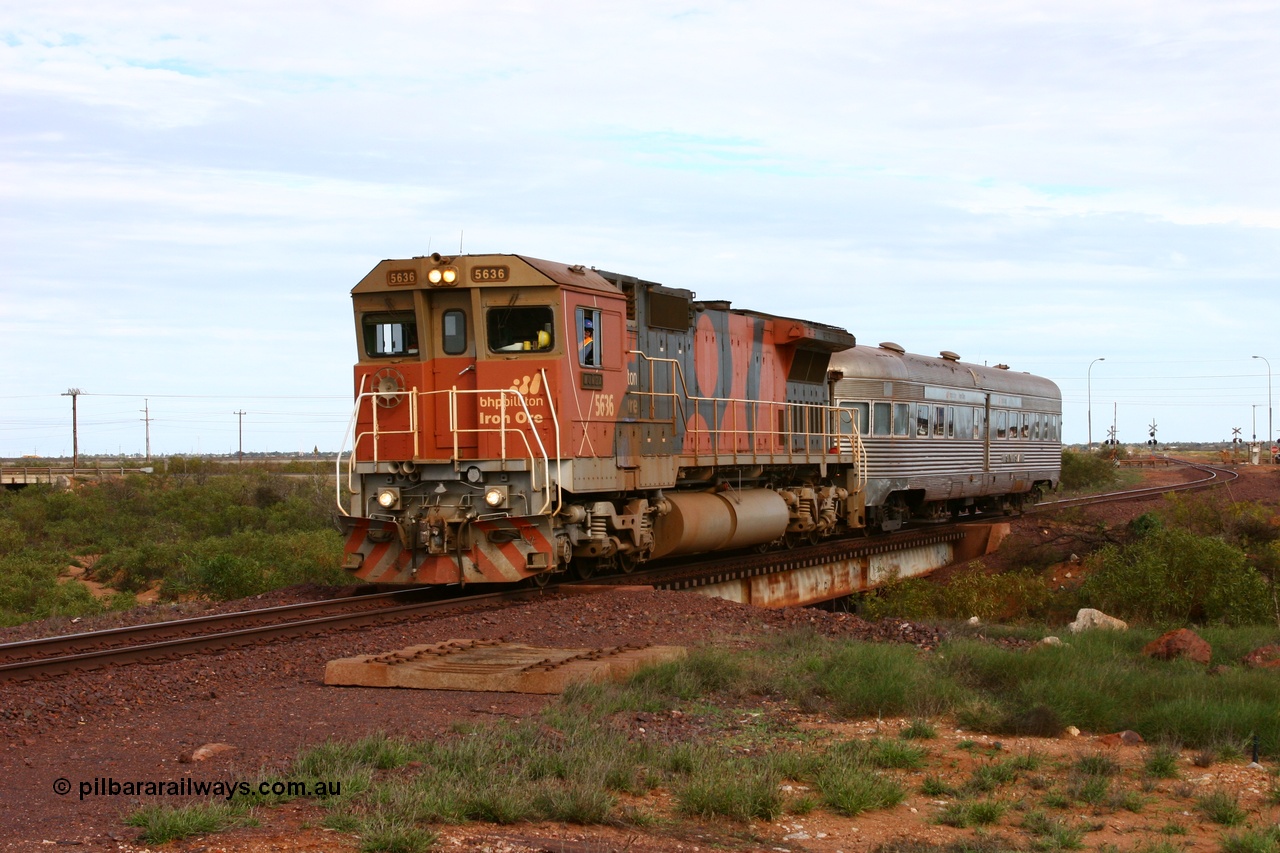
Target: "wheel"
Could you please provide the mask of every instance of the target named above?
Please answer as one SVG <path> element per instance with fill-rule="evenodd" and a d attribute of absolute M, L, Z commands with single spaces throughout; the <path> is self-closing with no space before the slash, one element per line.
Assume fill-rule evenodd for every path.
<path fill-rule="evenodd" d="M 596 561 L 591 558 L 580 558 L 570 563 L 574 571 L 578 578 L 582 580 L 588 580 L 595 574 L 596 568 Z"/>
<path fill-rule="evenodd" d="M 544 571 L 530 577 L 533 583 L 538 588 L 545 588 L 548 584 L 552 574 L 550 571 Z"/>
<path fill-rule="evenodd" d="M 630 574 L 636 569 L 640 561 L 638 555 L 632 552 L 624 552 L 617 555 L 618 564 L 621 570 L 625 574 Z"/>

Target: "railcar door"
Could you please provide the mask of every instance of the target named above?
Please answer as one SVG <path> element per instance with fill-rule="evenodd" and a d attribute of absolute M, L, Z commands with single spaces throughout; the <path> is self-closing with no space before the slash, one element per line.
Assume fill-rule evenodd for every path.
<path fill-rule="evenodd" d="M 470 291 L 437 291 L 430 293 L 433 349 L 434 411 L 433 419 L 435 440 L 438 449 L 451 451 L 455 444 L 460 450 L 477 448 L 476 352 L 475 330 Z M 451 407 L 456 407 L 456 421 L 451 421 Z"/>
<path fill-rule="evenodd" d="M 988 474 L 991 470 L 990 461 L 991 435 L 995 427 L 992 420 L 991 403 L 991 394 L 985 394 L 981 433 L 982 437 L 983 472 Z"/>

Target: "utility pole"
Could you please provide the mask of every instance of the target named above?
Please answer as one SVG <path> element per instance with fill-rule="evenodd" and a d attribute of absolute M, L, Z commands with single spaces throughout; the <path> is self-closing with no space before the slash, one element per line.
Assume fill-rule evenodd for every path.
<path fill-rule="evenodd" d="M 239 411 L 232 413 L 237 415 L 239 420 L 239 450 L 238 454 L 239 464 L 243 465 L 243 416 L 247 413 L 240 409 Z"/>
<path fill-rule="evenodd" d="M 73 476 L 75 476 L 78 465 L 78 429 L 77 398 L 83 392 L 77 388 L 70 388 L 60 396 L 70 396 L 72 400 L 73 426 Z"/>
<path fill-rule="evenodd" d="M 149 400 L 144 398 L 144 410 L 140 410 L 144 412 L 144 418 L 142 419 L 145 423 L 146 431 L 146 447 L 145 457 L 147 462 L 150 462 L 150 440 L 149 427 L 150 423 L 149 410 Z"/>

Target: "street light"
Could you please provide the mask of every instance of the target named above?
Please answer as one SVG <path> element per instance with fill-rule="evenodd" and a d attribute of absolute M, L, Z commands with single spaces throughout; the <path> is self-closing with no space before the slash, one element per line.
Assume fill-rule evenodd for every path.
<path fill-rule="evenodd" d="M 1267 439 L 1269 444 L 1273 441 L 1272 422 L 1272 410 L 1271 369 L 1269 360 L 1261 356 L 1255 355 L 1251 358 L 1263 360 L 1267 364 L 1268 376 L 1268 432 Z"/>
<path fill-rule="evenodd" d="M 1105 357 L 1099 357 L 1090 362 L 1087 372 L 1088 408 L 1088 449 L 1091 453 L 1092 447 L 1091 416 L 1091 370 L 1094 363 L 1105 360 Z"/>

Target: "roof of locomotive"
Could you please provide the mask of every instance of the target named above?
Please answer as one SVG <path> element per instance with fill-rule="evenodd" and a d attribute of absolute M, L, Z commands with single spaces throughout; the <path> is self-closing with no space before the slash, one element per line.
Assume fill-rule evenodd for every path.
<path fill-rule="evenodd" d="M 832 355 L 830 369 L 841 371 L 846 379 L 871 379 L 907 381 L 1012 394 L 1022 394 L 1060 400 L 1062 396 L 1057 385 L 1047 378 L 997 367 L 964 363 L 957 359 L 919 355 L 899 351 L 895 345 L 876 347 L 858 346 Z"/>
<path fill-rule="evenodd" d="M 513 265 L 512 260 L 521 262 L 534 272 L 559 285 L 618 294 L 620 290 L 593 269 L 582 265 L 566 264 L 513 254 L 463 254 L 447 256 L 436 253 L 429 256 L 420 256 L 407 259 L 388 259 L 381 261 L 358 282 L 351 292 L 358 293 L 406 289 L 389 283 L 385 273 L 395 270 L 416 269 L 420 274 L 417 280 L 425 285 L 425 271 L 438 267 L 456 267 L 460 274 L 460 282 L 473 287 L 507 286 L 520 283 L 520 278 L 514 269 L 509 279 L 478 282 L 472 280 L 467 271 L 474 267 L 496 266 L 500 264 Z"/>

